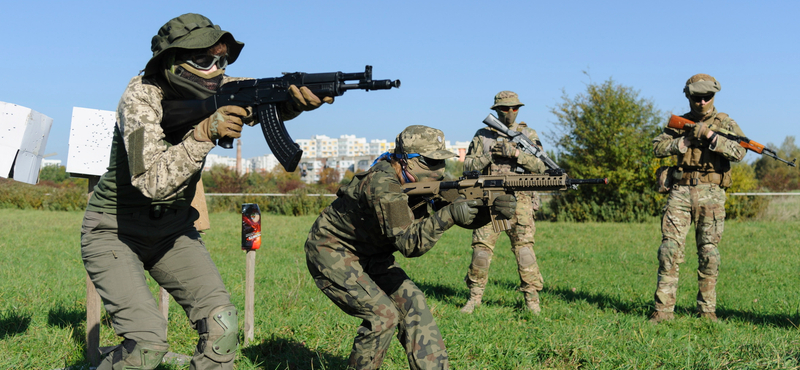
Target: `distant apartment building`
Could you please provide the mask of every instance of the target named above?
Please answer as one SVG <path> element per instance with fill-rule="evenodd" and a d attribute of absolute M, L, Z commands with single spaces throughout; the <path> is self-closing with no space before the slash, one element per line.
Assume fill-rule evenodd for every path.
<path fill-rule="evenodd" d="M 303 155 L 298 167 L 301 172 L 301 179 L 307 183 L 317 183 L 320 179 L 320 175 L 325 168 L 332 168 L 338 171 L 340 181 L 348 171 L 355 173 L 361 172 L 370 168 L 375 159 L 384 153 L 393 151 L 395 147 L 395 142 L 382 139 L 375 139 L 368 141 L 364 138 L 358 138 L 354 135 L 343 135 L 336 139 L 323 135 L 315 135 L 308 139 L 300 139 L 295 141 L 303 151 Z M 268 172 L 273 170 L 280 165 L 273 153 L 262 156 L 242 160 L 240 173 L 244 173 L 264 171 Z M 205 171 L 216 165 L 222 165 L 230 169 L 236 169 L 236 159 L 212 154 L 208 154 L 206 161 Z M 453 145 L 447 140 L 445 144 L 447 149 L 457 154 L 458 161 L 463 161 L 470 142 L 457 142 Z"/>

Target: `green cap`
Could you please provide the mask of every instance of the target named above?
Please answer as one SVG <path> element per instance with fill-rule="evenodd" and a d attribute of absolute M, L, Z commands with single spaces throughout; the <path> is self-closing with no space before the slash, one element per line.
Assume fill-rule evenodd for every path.
<path fill-rule="evenodd" d="M 421 125 L 412 125 L 403 130 L 396 138 L 395 151 L 401 150 L 404 154 L 412 154 L 417 153 L 424 157 L 434 159 L 449 159 L 458 155 L 445 149 L 444 135 L 442 131 L 437 129 Z"/>
<path fill-rule="evenodd" d="M 519 100 L 517 94 L 511 91 L 502 91 L 496 95 L 495 94 L 494 101 L 494 105 L 489 109 L 494 109 L 500 106 L 525 106 Z"/>
<path fill-rule="evenodd" d="M 172 49 L 203 49 L 211 47 L 224 37 L 228 37 L 228 64 L 235 62 L 244 46 L 242 42 L 236 41 L 231 33 L 220 29 L 219 25 L 215 25 L 207 18 L 199 14 L 188 13 L 172 19 L 160 28 L 156 36 L 152 37 L 151 48 L 153 55 L 145 67 L 145 76 L 155 73 L 159 68 L 160 59 L 164 56 L 165 51 Z"/>

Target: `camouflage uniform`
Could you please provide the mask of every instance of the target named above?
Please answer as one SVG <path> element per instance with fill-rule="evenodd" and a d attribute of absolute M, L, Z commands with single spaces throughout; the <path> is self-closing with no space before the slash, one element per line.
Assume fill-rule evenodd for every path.
<path fill-rule="evenodd" d="M 539 269 L 533 247 L 535 242 L 534 237 L 535 232 L 534 211 L 538 209 L 539 199 L 535 192 L 516 192 L 517 205 L 515 218 L 511 220 L 512 228 L 506 231 L 511 241 L 511 248 L 516 258 L 520 280 L 520 290 L 524 293 L 527 306 L 535 312 L 539 312 L 539 302 L 538 291 L 543 290 L 543 278 Z M 488 175 L 523 173 L 543 173 L 546 168 L 541 160 L 530 154 L 520 151 L 518 156 L 514 158 L 492 154 L 497 144 L 508 141 L 502 134 L 491 128 L 482 128 L 476 132 L 468 149 L 464 164 L 464 171 L 479 171 L 483 174 Z M 496 243 L 500 233 L 494 232 L 490 223 L 473 231 L 472 241 L 473 255 L 465 280 L 471 297 L 461 312 L 469 313 L 480 304 L 488 279 L 488 272 Z M 522 106 L 514 92 L 505 91 L 497 94 L 492 109 L 505 106 Z M 541 143 L 535 130 L 528 128 L 525 123 L 512 123 L 509 128 L 523 133 L 533 142 L 541 147 Z"/>
<path fill-rule="evenodd" d="M 653 140 L 655 157 L 677 156 L 677 168 L 683 175 L 675 179 L 669 194 L 662 221 L 662 242 L 658 251 L 659 265 L 653 322 L 672 319 L 676 298 L 680 263 L 684 262 L 685 238 L 693 221 L 696 227 L 696 239 L 699 264 L 697 272 L 699 287 L 697 298 L 697 309 L 702 316 L 715 319 L 716 299 L 715 287 L 719 273 L 720 255 L 717 247 L 723 234 L 725 214 L 725 189 L 731 185 L 730 161 L 739 162 L 747 151 L 736 142 L 720 136 L 710 139 L 693 137 L 693 129 L 681 130 L 665 127 L 663 132 Z M 698 104 L 692 105 L 692 111 L 682 116 L 698 123 L 704 123 L 709 129 L 720 128 L 744 136 L 737 123 L 725 114 L 715 111 L 712 98 L 702 111 Z M 705 93 L 712 94 L 719 90 L 719 84 L 713 77 L 701 74 L 693 76 L 687 83 L 687 96 L 691 100 L 688 88 L 692 83 L 712 82 L 716 85 Z M 685 146 L 684 137 L 690 137 L 690 146 Z"/>
<path fill-rule="evenodd" d="M 161 101 L 175 92 L 162 87 L 168 85 L 160 73 L 162 52 L 173 47 L 189 47 L 198 40 L 185 35 L 199 36 L 198 48 L 208 48 L 224 37 L 229 37 L 229 59 L 232 63 L 243 45 L 204 17 L 196 14 L 187 14 L 169 21 L 153 39 L 154 54 L 143 76 L 133 77 L 119 101 L 108 170 L 100 179 L 89 201 L 81 230 L 81 252 L 85 267 L 111 317 L 116 334 L 125 338 L 121 345 L 112 348 L 97 369 L 154 369 L 169 349 L 166 335 L 167 321 L 160 311 L 148 286 L 145 271 L 182 306 L 193 327 L 198 331 L 199 341 L 190 364 L 191 369 L 232 369 L 238 340 L 237 309 L 231 304 L 230 296 L 194 224 L 199 215 L 191 204 L 206 156 L 216 144 L 196 140 L 191 129 L 177 136 L 166 136 L 160 125 L 163 115 Z M 172 44 L 158 44 L 170 38 Z M 222 84 L 232 79 L 225 77 L 220 80 Z"/>
<path fill-rule="evenodd" d="M 321 213 L 309 232 L 305 247 L 308 268 L 318 288 L 347 314 L 364 320 L 357 331 L 349 361 L 349 367 L 359 369 L 376 369 L 380 367 L 395 331 L 406 351 L 410 367 L 414 369 L 445 369 L 449 367 L 444 342 L 423 294 L 396 262 L 393 254 L 398 251 L 405 257 L 419 257 L 432 248 L 444 232 L 456 223 L 448 206 L 433 213 L 415 217 L 401 188 L 401 180 L 389 161 L 380 160 L 370 170 L 357 174 L 349 184 L 341 187 L 337 193 L 337 199 Z M 411 128 L 442 132 L 422 126 L 411 126 L 405 132 Z M 443 162 L 438 177 L 442 178 L 444 166 Z M 455 155 L 447 151 L 447 158 Z"/>

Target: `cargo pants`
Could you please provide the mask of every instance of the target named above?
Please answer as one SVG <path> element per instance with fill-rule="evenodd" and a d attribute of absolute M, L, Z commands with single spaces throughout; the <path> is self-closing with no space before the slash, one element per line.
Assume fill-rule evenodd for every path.
<path fill-rule="evenodd" d="M 718 247 L 724 229 L 725 211 L 724 205 L 726 200 L 725 191 L 716 184 L 701 184 L 696 186 L 674 185 L 670 192 L 662 220 L 662 243 L 658 250 L 659 263 L 657 285 L 655 296 L 655 310 L 662 312 L 674 312 L 679 275 L 679 265 L 684 262 L 685 242 L 691 223 L 695 223 L 695 231 L 698 260 L 697 274 L 699 287 L 696 300 L 698 312 L 716 312 L 716 295 L 715 288 L 719 274 L 720 258 Z"/>
<path fill-rule="evenodd" d="M 112 318 L 112 324 L 116 334 L 130 340 L 164 349 L 168 348 L 166 332 L 167 324 L 148 285 L 145 271 L 181 305 L 194 328 L 216 308 L 231 305 L 230 296 L 213 261 L 193 223 L 198 213 L 192 208 L 181 210 L 169 210 L 158 219 L 152 219 L 148 213 L 122 214 L 118 215 L 88 211 L 84 215 L 81 233 L 81 252 L 84 265 L 102 300 L 105 308 Z M 190 369 L 232 369 L 235 353 L 213 359 L 196 349 L 190 364 Z M 97 369 L 110 368 L 110 354 Z"/>
<path fill-rule="evenodd" d="M 512 251 L 516 258 L 520 280 L 520 292 L 537 292 L 543 290 L 543 280 L 534 251 L 535 235 L 534 215 L 532 194 L 528 192 L 517 192 L 515 195 L 517 199 L 517 205 L 515 217 L 511 220 L 512 228 L 504 232 L 510 237 Z M 473 231 L 472 244 L 473 251 L 472 260 L 465 279 L 468 288 L 484 289 L 488 281 L 488 273 L 497 240 L 502 232 L 494 232 L 491 223 Z"/>
<path fill-rule="evenodd" d="M 381 366 L 396 329 L 398 339 L 405 349 L 410 369 L 449 369 L 449 361 L 441 333 L 426 302 L 424 294 L 408 277 L 391 256 L 372 259 L 361 259 L 349 251 L 342 250 L 329 254 L 340 256 L 339 261 L 325 266 L 317 266 L 311 260 L 307 260 L 308 268 L 318 288 L 335 304 L 347 314 L 362 319 L 362 323 L 357 330 L 349 360 L 348 369 L 377 369 Z"/>

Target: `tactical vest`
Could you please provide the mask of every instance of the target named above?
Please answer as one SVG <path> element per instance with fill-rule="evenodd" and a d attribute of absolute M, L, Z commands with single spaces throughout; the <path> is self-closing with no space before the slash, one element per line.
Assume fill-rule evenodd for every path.
<path fill-rule="evenodd" d="M 518 166 L 517 160 L 512 158 L 492 156 L 492 162 L 482 171 L 484 175 L 511 174 L 517 174 L 514 171 Z M 508 139 L 504 136 L 500 136 L 500 133 L 492 129 L 486 128 L 479 130 L 478 135 L 482 136 L 483 149 L 483 153 L 491 153 L 493 148 L 498 141 L 507 141 Z M 530 138 L 534 131 L 522 122 L 511 127 L 512 130 L 521 132 L 525 136 Z"/>
<path fill-rule="evenodd" d="M 730 161 L 721 154 L 714 152 L 707 146 L 701 147 L 689 147 L 686 153 L 677 154 L 677 158 L 678 168 L 683 170 L 682 179 L 678 181 L 678 184 L 685 185 L 695 185 L 705 183 L 715 183 L 726 189 L 732 184 L 731 179 L 731 166 Z M 710 129 L 719 128 L 730 131 L 732 131 L 730 125 L 732 121 L 726 113 L 715 113 L 708 119 L 704 121 Z M 689 119 L 688 114 L 682 117 Z M 677 130 L 682 134 L 684 130 Z"/>

